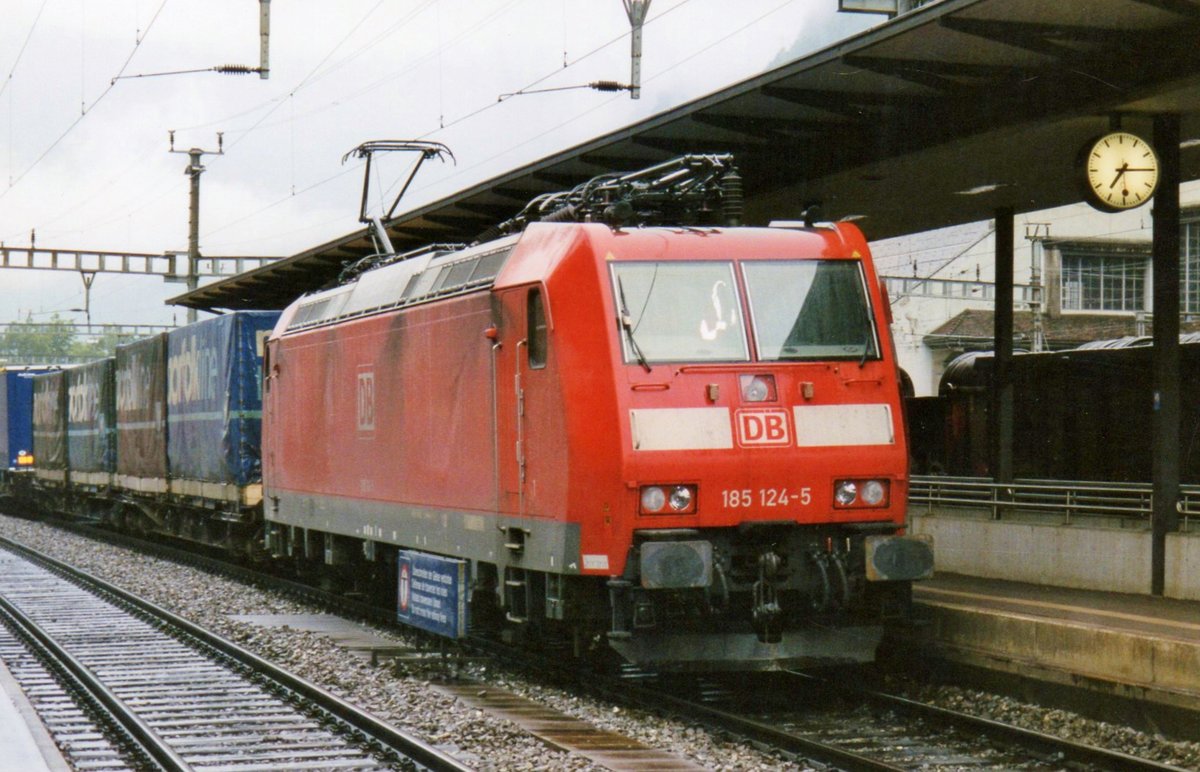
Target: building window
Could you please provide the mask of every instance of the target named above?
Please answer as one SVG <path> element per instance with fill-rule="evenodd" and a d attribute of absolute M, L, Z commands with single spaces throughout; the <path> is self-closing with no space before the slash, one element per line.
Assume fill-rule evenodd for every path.
<path fill-rule="evenodd" d="M 1200 220 L 1193 220 L 1182 223 L 1181 254 L 1181 311 L 1186 314 L 1200 314 Z"/>
<path fill-rule="evenodd" d="M 1147 257 L 1069 251 L 1064 248 L 1062 256 L 1062 306 L 1064 310 L 1109 311 L 1121 311 L 1132 312 L 1146 310 L 1145 292 L 1148 261 Z"/>

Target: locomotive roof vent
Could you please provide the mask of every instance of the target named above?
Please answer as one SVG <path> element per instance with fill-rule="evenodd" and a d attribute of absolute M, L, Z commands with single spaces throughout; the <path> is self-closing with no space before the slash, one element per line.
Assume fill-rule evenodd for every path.
<path fill-rule="evenodd" d="M 502 241 L 474 248 L 450 251 L 431 249 L 419 250 L 401 255 L 368 269 L 344 285 L 316 293 L 302 299 L 285 329 L 290 332 L 425 302 L 451 295 L 480 290 L 491 287 L 519 237 L 513 236 Z"/>

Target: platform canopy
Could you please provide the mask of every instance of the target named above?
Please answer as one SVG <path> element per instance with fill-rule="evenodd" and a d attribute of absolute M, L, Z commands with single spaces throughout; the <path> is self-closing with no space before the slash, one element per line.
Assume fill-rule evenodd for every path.
<path fill-rule="evenodd" d="M 399 215 L 387 225 L 394 246 L 401 251 L 431 242 L 471 242 L 489 226 L 512 216 L 537 194 L 566 189 L 603 172 L 634 170 L 687 153 L 733 152 L 745 182 L 747 224 L 799 218 L 806 205 L 819 202 L 825 219 L 854 218 L 872 240 L 989 218 L 1002 207 L 1020 213 L 1081 201 L 1078 159 L 1083 143 L 1117 125 L 1150 137 L 1153 114 L 1172 113 L 1181 116 L 1182 179 L 1200 177 L 1200 102 L 1200 0 L 940 0 L 802 59 Z M 291 257 L 196 290 L 167 302 L 202 309 L 281 309 L 299 295 L 335 280 L 345 263 L 374 251 L 364 228 Z"/>

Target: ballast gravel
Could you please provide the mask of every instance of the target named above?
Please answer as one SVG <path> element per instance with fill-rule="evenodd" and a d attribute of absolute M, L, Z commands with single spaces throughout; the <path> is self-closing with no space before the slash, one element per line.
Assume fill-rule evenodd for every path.
<path fill-rule="evenodd" d="M 95 541 L 36 522 L 0 515 L 0 534 L 102 578 L 217 633 L 395 725 L 441 747 L 467 765 L 483 771 L 566 770 L 604 770 L 583 756 L 552 748 L 513 723 L 481 712 L 435 689 L 424 669 L 375 666 L 347 652 L 324 634 L 285 628 L 268 628 L 229 618 L 236 615 L 317 614 L 326 611 L 263 589 Z M 697 727 L 531 683 L 510 673 L 465 672 L 600 727 L 682 755 L 707 768 L 721 771 L 773 769 L 798 771 L 812 769 L 712 735 Z M 398 647 L 419 645 L 391 631 L 376 631 L 381 636 L 394 638 Z"/>
<path fill-rule="evenodd" d="M 481 770 L 602 770 L 587 758 L 551 747 L 513 723 L 482 712 L 436 689 L 426 668 L 373 665 L 349 653 L 324 634 L 286 628 L 266 628 L 230 618 L 237 615 L 316 614 L 325 611 L 272 592 L 95 541 L 36 522 L 0 514 L 0 534 L 97 575 L 224 636 L 390 722 L 437 745 L 466 764 Z M 649 746 L 675 753 L 711 770 L 806 770 L 811 768 L 714 735 L 704 728 L 575 694 L 487 664 L 468 666 L 467 674 L 602 728 L 636 739 Z M 1145 733 L 985 693 L 943 686 L 924 688 L 918 697 L 933 703 L 1105 747 L 1187 769 L 1200 770 L 1200 743 L 1172 742 Z M 402 647 L 419 645 L 392 631 L 376 631 Z"/>

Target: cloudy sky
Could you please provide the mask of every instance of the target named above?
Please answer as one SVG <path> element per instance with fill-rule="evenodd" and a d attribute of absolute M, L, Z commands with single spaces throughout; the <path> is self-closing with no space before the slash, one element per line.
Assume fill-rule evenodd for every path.
<path fill-rule="evenodd" d="M 882 22 L 882 17 L 836 13 L 836 0 L 654 0 L 645 29 L 642 99 L 584 89 L 529 94 L 499 101 L 500 94 L 629 78 L 629 25 L 621 0 L 275 0 L 271 4 L 270 76 L 155 73 L 259 62 L 258 0 L 11 0 L 0 33 L 0 240 L 7 245 L 47 247 L 157 253 L 187 248 L 187 155 L 168 153 L 168 131 L 174 130 L 176 149 L 217 149 L 217 132 L 224 132 L 224 156 L 205 156 L 202 181 L 201 250 L 208 255 L 289 255 L 356 229 L 362 162 L 340 163 L 345 153 L 367 139 L 425 139 L 441 141 L 452 147 L 458 164 L 426 163 L 401 209 L 442 196 L 751 76 L 783 58 L 807 53 Z M 0 273 L 0 321 L 57 314 L 82 321 L 83 285 L 77 273 L 9 270 Z M 159 279 L 98 274 L 91 293 L 95 322 L 162 323 L 184 315 L 161 304 L 183 288 Z"/>

